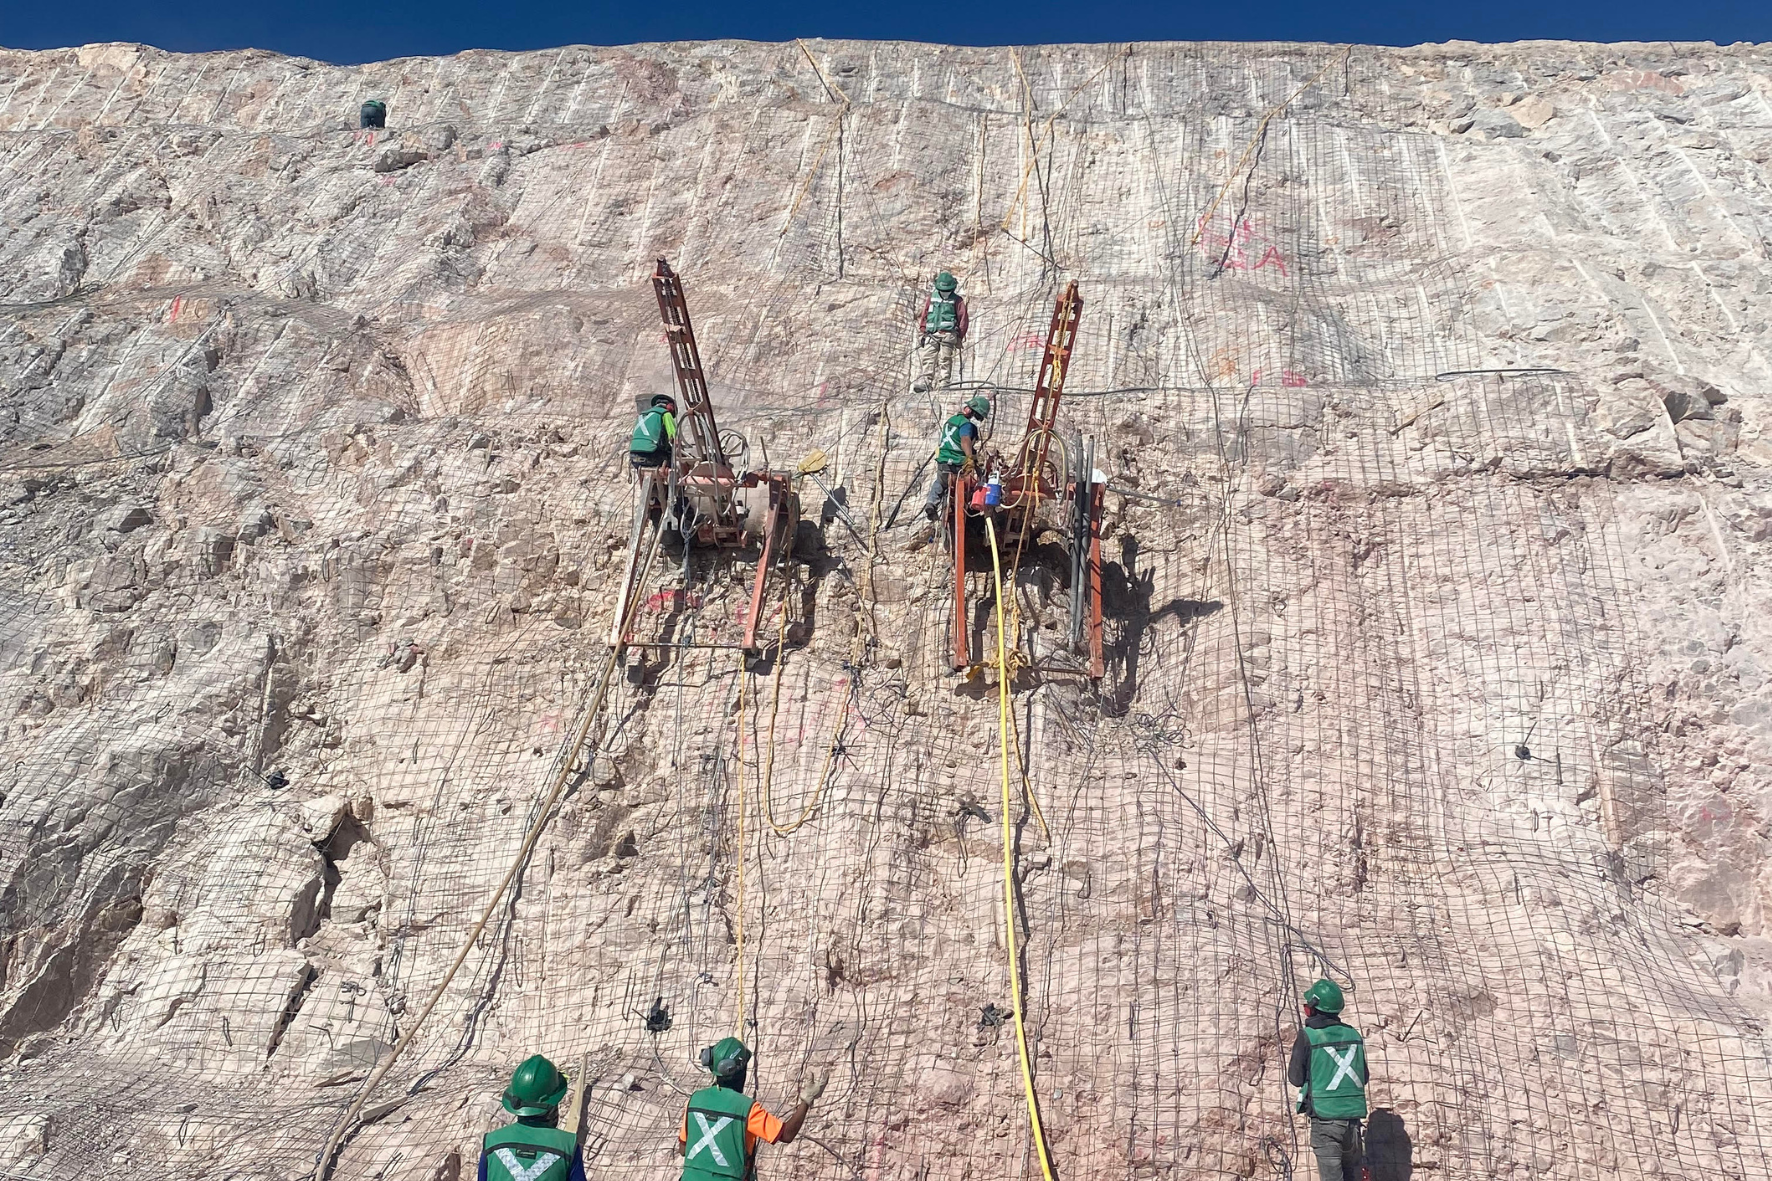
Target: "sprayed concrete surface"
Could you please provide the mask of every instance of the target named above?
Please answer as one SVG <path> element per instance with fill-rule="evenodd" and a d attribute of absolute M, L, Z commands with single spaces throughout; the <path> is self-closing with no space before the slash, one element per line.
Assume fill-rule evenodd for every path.
<path fill-rule="evenodd" d="M 537 1050 L 590 1080 L 585 1149 L 596 1177 L 665 1177 L 696 1050 L 737 1028 L 758 1048 L 757 1094 L 781 1111 L 805 1075 L 836 1072 L 800 1144 L 764 1151 L 768 1175 L 879 1180 L 1035 1176 L 1004 949 L 996 676 L 946 670 L 953 618 L 941 549 L 913 531 L 936 420 L 957 397 L 910 394 L 912 319 L 931 273 L 953 269 L 973 306 L 961 377 L 995 391 L 994 443 L 1015 442 L 1053 295 L 1075 278 L 1087 303 L 1061 424 L 1116 485 L 1163 501 L 1108 496 L 1106 677 L 1069 672 L 1067 567 L 1048 534 L 1013 575 L 1014 718 L 1039 816 L 1017 782 L 1012 809 L 1030 1054 L 1052 1154 L 1063 1177 L 1269 1177 L 1313 1169 L 1281 1077 L 1301 988 L 1325 970 L 1351 986 L 1349 1016 L 1371 1039 L 1376 1177 L 1767 1177 L 1772 624 L 1768 624 L 1772 55 L 1755 47 L 1134 45 L 1010 50 L 812 41 L 477 53 L 342 68 L 251 51 L 186 58 L 126 44 L 0 56 L 0 1117 L 6 1176 L 303 1178 L 391 1045 L 411 1029 L 537 819 L 543 836 L 457 974 L 346 1134 L 334 1176 L 432 1179 L 469 1172 L 509 1068 Z M 648 274 L 662 255 L 683 275 L 722 417 L 761 464 L 790 469 L 816 447 L 855 532 L 808 480 L 794 566 L 771 579 L 762 660 L 719 647 L 652 648 L 629 659 L 587 751 L 571 748 L 605 653 L 635 495 L 623 453 L 636 404 L 670 381 Z M 719 646 L 737 639 L 756 558 L 666 555 L 646 586 L 640 638 Z M 974 644 L 994 636 L 984 581 L 974 581 Z M 355 130 L 359 101 L 389 102 L 385 131 Z"/>

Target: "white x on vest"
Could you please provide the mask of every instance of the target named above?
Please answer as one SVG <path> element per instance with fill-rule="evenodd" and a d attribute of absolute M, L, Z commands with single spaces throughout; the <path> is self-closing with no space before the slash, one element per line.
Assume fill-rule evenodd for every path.
<path fill-rule="evenodd" d="M 733 1122 L 733 1117 L 721 1117 L 711 1125 L 704 1114 L 700 1112 L 692 1112 L 700 1127 L 701 1137 L 689 1151 L 687 1159 L 692 1159 L 705 1147 L 711 1153 L 716 1164 L 725 1168 L 729 1164 L 716 1142 L 716 1136 L 727 1126 Z"/>
<path fill-rule="evenodd" d="M 515 1181 L 534 1181 L 545 1173 L 557 1159 L 554 1154 L 547 1152 L 539 1152 L 534 1162 L 525 1167 L 509 1147 L 501 1147 L 496 1150 L 494 1154 Z"/>
<path fill-rule="evenodd" d="M 1323 1046 L 1324 1050 L 1336 1064 L 1337 1068 L 1326 1089 L 1333 1090 L 1338 1088 L 1342 1080 L 1345 1076 L 1358 1084 L 1354 1069 L 1357 1046 L 1348 1047 L 1344 1056 L 1337 1054 L 1333 1046 Z"/>

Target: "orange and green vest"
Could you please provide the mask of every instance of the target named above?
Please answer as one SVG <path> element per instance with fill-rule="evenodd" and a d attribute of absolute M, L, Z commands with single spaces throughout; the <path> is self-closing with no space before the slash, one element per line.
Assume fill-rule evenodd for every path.
<path fill-rule="evenodd" d="M 754 1163 L 747 1149 L 747 1122 L 754 1100 L 743 1092 L 717 1086 L 700 1089 L 691 1095 L 686 1115 L 685 1163 L 682 1174 L 683 1181 L 743 1181 L 751 1176 Z"/>

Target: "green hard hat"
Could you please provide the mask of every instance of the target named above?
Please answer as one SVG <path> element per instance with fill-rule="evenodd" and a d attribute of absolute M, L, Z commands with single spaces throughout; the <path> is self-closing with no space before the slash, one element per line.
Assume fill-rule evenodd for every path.
<path fill-rule="evenodd" d="M 1318 979 L 1304 994 L 1304 1001 L 1322 1012 L 1330 1014 L 1340 1014 L 1344 1005 L 1344 998 L 1341 988 L 1330 979 Z"/>
<path fill-rule="evenodd" d="M 543 1055 L 533 1055 L 514 1070 L 511 1082 L 501 1100 L 506 1110 L 520 1117 L 544 1116 L 558 1106 L 568 1089 L 568 1083 L 554 1064 Z"/>
<path fill-rule="evenodd" d="M 943 271 L 937 275 L 934 284 L 936 290 L 940 292 L 951 292 L 957 289 L 957 279 L 949 272 Z"/>
<path fill-rule="evenodd" d="M 990 410 L 990 403 L 988 399 L 980 394 L 971 398 L 967 403 L 967 408 L 974 412 L 981 419 L 988 417 Z"/>
<path fill-rule="evenodd" d="M 744 1071 L 753 1053 L 736 1037 L 728 1037 L 701 1051 L 700 1064 L 720 1079 L 735 1078 Z"/>

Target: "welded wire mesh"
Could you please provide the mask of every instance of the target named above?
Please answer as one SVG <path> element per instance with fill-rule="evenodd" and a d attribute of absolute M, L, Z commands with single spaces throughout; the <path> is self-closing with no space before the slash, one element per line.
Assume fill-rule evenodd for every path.
<path fill-rule="evenodd" d="M 337 1160 L 338 1175 L 429 1178 L 469 1168 L 508 1068 L 536 1050 L 591 1078 L 584 1151 L 601 1177 L 667 1171 L 698 1048 L 736 1031 L 759 1051 L 753 1089 L 779 1111 L 804 1073 L 837 1071 L 802 1145 L 766 1151 L 765 1169 L 816 1177 L 914 1178 L 1036 1172 L 1008 1015 L 1025 1002 L 1043 1115 L 1065 1176 L 1309 1174 L 1310 1159 L 1281 1076 L 1302 984 L 1335 974 L 1372 1046 L 1378 1175 L 1535 1176 L 1765 1175 L 1763 1027 L 1697 959 L 1662 888 L 1673 840 L 1616 498 L 1581 376 L 1479 373 L 1521 367 L 1478 323 L 1507 299 L 1474 273 L 1453 175 L 1370 49 L 1160 45 L 977 52 L 915 46 L 714 47 L 481 54 L 342 69 L 149 55 L 134 74 L 70 55 L 6 59 L 8 344 L 15 351 L 0 466 L 14 487 L 4 620 L 8 741 L 4 1124 L 19 1140 L 17 1175 L 299 1175 L 434 988 L 533 824 L 543 840 Z M 1053 294 L 1075 276 L 1087 301 L 1061 421 L 1115 484 L 1171 503 L 1108 496 L 1106 675 L 1018 682 L 1014 715 L 1045 822 L 1015 813 L 1026 1001 L 1010 995 L 1003 947 L 994 683 L 945 672 L 954 627 L 992 636 L 985 582 L 957 621 L 943 546 L 904 540 L 917 522 L 935 426 L 959 391 L 908 392 L 920 289 L 939 267 L 961 272 L 975 325 L 956 376 L 993 396 L 992 444 L 1017 439 Z M 625 445 L 635 402 L 669 382 L 645 277 L 662 254 L 683 274 L 721 420 L 778 469 L 821 447 L 863 530 L 903 504 L 877 555 L 835 520 L 804 526 L 795 562 L 766 581 L 761 631 L 780 651 L 740 656 L 755 560 L 673 553 L 643 588 L 635 654 L 587 751 L 570 746 L 595 681 L 633 521 Z M 1012 575 L 1027 649 L 1055 653 L 1072 591 L 1038 552 Z M 45 185 L 109 214 L 75 255 L 21 195 Z M 374 92 L 413 129 L 371 138 L 339 117 Z M 150 179 L 158 156 L 187 161 L 177 186 Z M 570 787 L 553 816 L 539 810 L 560 771 Z"/>

